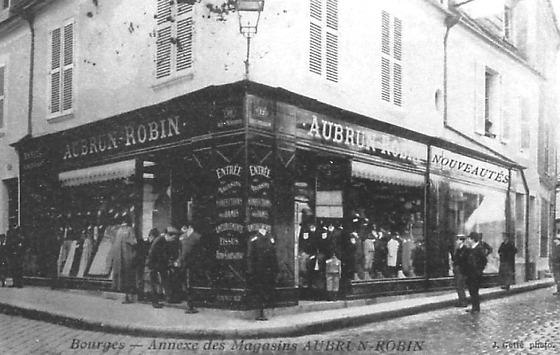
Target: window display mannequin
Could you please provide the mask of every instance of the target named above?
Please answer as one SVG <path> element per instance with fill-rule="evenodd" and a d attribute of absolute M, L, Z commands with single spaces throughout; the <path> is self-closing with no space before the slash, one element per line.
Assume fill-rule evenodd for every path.
<path fill-rule="evenodd" d="M 363 242 L 365 278 L 370 279 L 373 274 L 373 264 L 374 260 L 375 244 L 377 232 L 375 230 L 375 226 L 373 226 L 371 231 L 367 234 L 366 238 Z"/>
<path fill-rule="evenodd" d="M 397 236 L 390 235 L 388 240 L 387 247 L 388 252 L 387 257 L 388 277 L 397 277 L 398 256 L 399 246 L 399 241 L 397 240 Z"/>
<path fill-rule="evenodd" d="M 388 251 L 387 247 L 388 237 L 388 233 L 382 228 L 378 234 L 378 238 L 374 244 L 374 266 L 376 273 L 376 278 L 382 278 L 387 277 L 387 263 Z"/>

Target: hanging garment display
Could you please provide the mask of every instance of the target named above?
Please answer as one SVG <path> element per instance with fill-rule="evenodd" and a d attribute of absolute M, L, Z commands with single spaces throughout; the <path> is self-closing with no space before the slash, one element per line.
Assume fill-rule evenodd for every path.
<path fill-rule="evenodd" d="M 77 276 L 78 277 L 84 277 L 85 271 L 88 265 L 91 258 L 93 241 L 92 243 L 92 237 L 86 237 L 83 243 L 82 251 L 79 269 Z"/>
<path fill-rule="evenodd" d="M 69 276 L 73 264 L 76 251 L 77 243 L 77 241 L 69 241 L 69 246 L 68 255 L 64 264 L 64 266 L 60 275 L 63 276 Z"/>
<path fill-rule="evenodd" d="M 116 235 L 117 227 L 115 226 L 108 226 L 105 230 L 104 235 L 100 238 L 102 238 L 89 270 L 88 275 L 95 276 L 107 276 L 111 272 L 112 260 L 112 245 Z"/>

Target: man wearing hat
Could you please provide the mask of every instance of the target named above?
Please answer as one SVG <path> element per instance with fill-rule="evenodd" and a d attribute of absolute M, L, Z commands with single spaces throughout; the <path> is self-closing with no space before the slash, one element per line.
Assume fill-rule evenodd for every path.
<path fill-rule="evenodd" d="M 465 273 L 468 267 L 468 257 L 469 249 L 465 243 L 466 241 L 466 236 L 463 234 L 458 234 L 456 240 L 453 253 L 452 252 L 453 270 L 455 284 L 459 300 L 457 307 L 466 307 L 468 303 L 465 291 Z"/>
<path fill-rule="evenodd" d="M 487 263 L 487 252 L 485 247 L 481 243 L 481 237 L 480 233 L 472 232 L 467 236 L 467 241 L 470 246 L 467 260 L 468 260 L 465 277 L 468 290 L 471 298 L 472 308 L 467 311 L 473 314 L 480 312 L 480 302 L 479 291 L 483 277 L 483 271 Z"/>
<path fill-rule="evenodd" d="M 151 301 L 154 308 L 161 308 L 162 306 L 159 302 L 162 297 L 161 290 L 168 295 L 170 291 L 170 279 L 169 281 L 171 263 L 178 258 L 173 256 L 172 250 L 176 242 L 179 231 L 173 227 L 168 227 L 163 234 L 154 239 L 150 248 L 146 262 L 146 265 L 150 272 L 150 280 L 152 293 L 151 295 Z"/>
<path fill-rule="evenodd" d="M 551 265 L 552 270 L 557 289 L 553 294 L 560 297 L 560 219 L 555 221 L 556 231 L 552 246 Z"/>

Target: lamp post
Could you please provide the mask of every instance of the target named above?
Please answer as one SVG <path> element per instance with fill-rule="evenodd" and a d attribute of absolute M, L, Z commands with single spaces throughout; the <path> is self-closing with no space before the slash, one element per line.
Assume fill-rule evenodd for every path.
<path fill-rule="evenodd" d="M 260 15 L 264 8 L 264 0 L 236 0 L 236 9 L 238 13 L 239 21 L 240 31 L 247 40 L 247 48 L 245 64 L 245 75 L 248 79 L 249 69 L 250 43 L 251 39 L 257 32 L 258 24 L 260 19 Z"/>

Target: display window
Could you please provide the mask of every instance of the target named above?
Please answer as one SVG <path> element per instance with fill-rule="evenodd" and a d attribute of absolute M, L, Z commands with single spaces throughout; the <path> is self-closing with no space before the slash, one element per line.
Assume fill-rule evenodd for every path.
<path fill-rule="evenodd" d="M 62 173 L 59 176 L 62 186 L 60 193 L 60 199 L 65 202 L 59 206 L 58 226 L 57 239 L 60 243 L 60 248 L 56 264 L 58 277 L 79 277 L 110 278 L 112 262 L 111 250 L 118 229 L 125 215 L 129 215 L 134 220 L 136 205 L 139 196 L 134 179 L 134 172 L 135 162 L 133 160 L 112 165 L 108 165 Z"/>
<path fill-rule="evenodd" d="M 433 239 L 430 245 L 430 255 L 434 256 L 429 264 L 430 272 L 432 276 L 452 276 L 451 256 L 457 235 L 462 234 L 467 235 L 473 232 L 482 233 L 482 242 L 488 253 L 488 261 L 484 273 L 498 273 L 499 265 L 498 249 L 507 231 L 508 211 L 512 210 L 508 204 L 509 172 L 504 168 L 449 152 L 441 149 L 436 149 L 432 158 L 431 190 L 432 210 Z"/>

